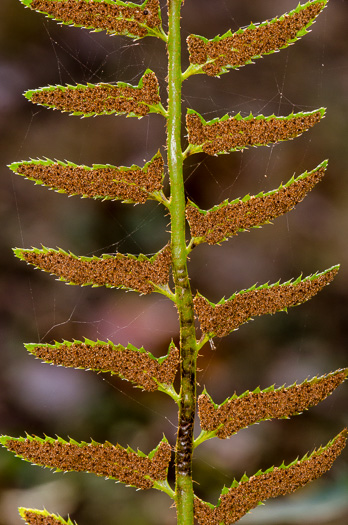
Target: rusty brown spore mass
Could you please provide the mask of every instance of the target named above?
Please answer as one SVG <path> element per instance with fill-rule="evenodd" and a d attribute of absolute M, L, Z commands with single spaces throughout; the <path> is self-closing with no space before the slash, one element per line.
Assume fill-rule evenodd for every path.
<path fill-rule="evenodd" d="M 186 115 L 186 122 L 188 133 L 188 139 L 190 144 L 200 146 L 204 152 L 210 155 L 214 155 L 232 150 L 241 150 L 251 146 L 256 146 L 265 145 L 295 138 L 319 122 L 322 117 L 322 113 L 319 111 L 307 114 L 294 115 L 290 118 L 276 117 L 260 118 L 256 117 L 241 120 L 241 119 L 234 117 L 211 124 L 207 123 L 204 124 L 198 115 L 190 113 Z"/>
<path fill-rule="evenodd" d="M 241 231 L 270 222 L 273 219 L 280 216 L 293 209 L 322 178 L 325 172 L 325 168 L 323 167 L 318 170 L 311 173 L 305 178 L 295 181 L 288 186 L 281 188 L 272 194 L 260 196 L 253 196 L 247 201 L 240 201 L 236 203 L 228 203 L 219 209 L 209 211 L 205 213 L 199 210 L 196 206 L 188 204 L 186 211 L 186 217 L 189 223 L 192 237 L 199 239 L 210 244 L 217 244 L 229 237 L 237 234 Z"/>
<path fill-rule="evenodd" d="M 244 65 L 254 58 L 280 49 L 284 47 L 292 40 L 296 39 L 298 32 L 307 26 L 321 11 L 326 4 L 323 2 L 313 4 L 309 4 L 305 9 L 291 15 L 287 14 L 271 23 L 253 28 L 247 28 L 240 33 L 236 33 L 221 40 L 216 42 L 210 41 L 206 42 L 198 36 L 190 35 L 187 40 L 191 64 L 201 64 L 204 72 L 210 76 L 215 76 L 221 74 L 226 66 L 235 68 Z M 213 62 L 206 64 L 207 60 L 213 60 Z"/>
<path fill-rule="evenodd" d="M 147 294 L 154 291 L 154 285 L 167 285 L 169 278 L 169 271 L 171 263 L 171 251 L 168 244 L 157 255 L 152 261 L 150 259 L 140 260 L 121 254 L 103 258 L 91 258 L 87 260 L 83 258 L 53 250 L 44 250 L 40 251 L 30 250 L 20 250 L 21 256 L 26 262 L 57 276 L 72 284 L 117 287 L 123 287 Z"/>
<path fill-rule="evenodd" d="M 251 392 L 239 398 L 232 399 L 216 408 L 208 395 L 204 394 L 200 395 L 198 400 L 200 424 L 202 429 L 208 431 L 217 430 L 217 436 L 221 439 L 227 438 L 241 429 L 258 422 L 276 418 L 285 418 L 298 414 L 322 401 L 332 393 L 347 377 L 347 373 L 344 369 L 301 384 L 266 392 Z"/>
<path fill-rule="evenodd" d="M 194 300 L 194 307 L 199 319 L 202 332 L 213 336 L 222 337 L 228 334 L 253 317 L 265 314 L 273 314 L 286 308 L 303 303 L 311 298 L 325 286 L 330 283 L 338 272 L 338 267 L 333 269 L 312 279 L 307 279 L 297 284 L 292 284 L 274 285 L 268 288 L 263 288 L 252 290 L 237 294 L 234 298 L 228 300 L 223 304 L 218 304 L 213 306 L 202 296 L 197 294 Z"/>
<path fill-rule="evenodd" d="M 227 493 L 222 495 L 218 506 L 213 508 L 198 498 L 194 502 L 195 516 L 198 521 L 199 525 L 229 525 L 236 522 L 262 501 L 291 493 L 320 477 L 331 468 L 332 464 L 345 447 L 347 431 L 343 431 L 326 450 L 320 449 L 316 451 L 306 460 L 299 461 L 287 468 L 275 468 L 270 472 L 252 476 L 248 481 L 242 482 L 236 487 L 231 488 Z"/>
<path fill-rule="evenodd" d="M 140 386 L 148 391 L 154 391 L 158 389 L 157 381 L 162 384 L 173 384 L 179 363 L 179 352 L 177 348 L 172 347 L 167 357 L 161 364 L 146 352 L 142 352 L 125 348 L 121 345 L 116 345 L 104 343 L 92 344 L 76 342 L 72 344 L 40 345 L 32 346 L 30 351 L 37 357 L 47 362 L 51 362 L 57 365 L 61 365 L 66 367 L 83 368 L 114 373 Z"/>
<path fill-rule="evenodd" d="M 158 81 L 156 76 L 153 72 L 149 72 L 142 77 L 143 87 L 129 86 L 116 86 L 109 84 L 100 84 L 84 86 L 47 88 L 35 91 L 30 98 L 32 102 L 65 112 L 88 114 L 93 114 L 124 113 L 128 114 L 133 113 L 137 116 L 141 117 L 147 115 L 150 111 L 150 105 L 156 105 L 160 103 L 160 97 L 158 93 Z"/>
<path fill-rule="evenodd" d="M 103 444 L 86 444 L 62 443 L 57 440 L 52 442 L 41 442 L 28 438 L 23 441 L 12 439 L 7 441 L 6 446 L 9 450 L 36 464 L 65 471 L 87 472 L 109 478 L 113 478 L 138 488 L 145 489 L 152 488 L 154 481 L 165 480 L 171 454 L 171 446 L 167 443 L 162 441 L 152 459 L 138 456 L 135 452 L 128 451 L 119 445 L 113 445 L 107 442 Z M 144 476 L 149 476 L 149 479 Z"/>
<path fill-rule="evenodd" d="M 29 510 L 25 510 L 24 515 L 25 519 L 28 524 L 29 525 L 62 525 L 62 523 L 59 519 L 55 518 L 52 516 L 45 516 L 41 514 Z"/>
<path fill-rule="evenodd" d="M 30 8 L 47 14 L 58 20 L 68 24 L 72 23 L 86 28 L 106 30 L 109 33 L 116 33 L 125 35 L 129 32 L 132 36 L 141 38 L 147 35 L 148 32 L 147 27 L 152 29 L 161 27 L 161 21 L 159 15 L 159 0 L 149 0 L 146 5 L 146 9 L 140 9 L 141 5 L 138 7 L 121 6 L 106 2 L 87 2 L 84 0 L 67 0 L 63 1 L 41 0 L 31 0 Z"/>
<path fill-rule="evenodd" d="M 82 166 L 72 166 L 59 163 L 53 163 L 49 165 L 44 165 L 37 162 L 30 163 L 26 162 L 19 165 L 16 172 L 33 180 L 37 180 L 52 188 L 60 190 L 70 195 L 81 195 L 93 198 L 122 199 L 143 204 L 149 197 L 149 193 L 161 190 L 164 164 L 162 156 L 157 156 L 149 163 L 146 169 L 137 168 L 126 170 L 111 166 L 100 168 L 86 168 Z"/>

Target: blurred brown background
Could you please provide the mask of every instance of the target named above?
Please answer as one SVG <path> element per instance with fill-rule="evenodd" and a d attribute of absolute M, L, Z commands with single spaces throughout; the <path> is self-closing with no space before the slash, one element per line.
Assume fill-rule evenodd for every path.
<path fill-rule="evenodd" d="M 115 378 L 41 364 L 26 353 L 22 343 L 87 337 L 142 346 L 159 356 L 165 354 L 171 338 L 177 339 L 177 316 L 170 302 L 157 296 L 144 297 L 113 290 L 70 287 L 41 272 L 36 272 L 13 258 L 11 247 L 58 246 L 82 256 L 109 252 L 154 253 L 168 241 L 168 218 L 155 203 L 137 206 L 69 198 L 21 179 L 6 168 L 9 162 L 46 157 L 86 164 L 144 165 L 165 142 L 162 117 L 153 115 L 140 120 L 112 116 L 81 119 L 31 105 L 21 95 L 26 90 L 50 84 L 123 80 L 135 84 L 148 66 L 159 76 L 165 103 L 166 56 L 163 43 L 150 38 L 135 43 L 123 37 L 114 37 L 61 26 L 25 8 L 16 0 L 2 0 L 0 7 L 0 40 L 1 242 L 0 261 L 1 319 L 0 416 L 1 433 L 17 436 L 26 433 L 68 436 L 78 440 L 108 440 L 150 452 L 165 433 L 174 444 L 177 416 L 173 402 L 160 393 L 144 393 Z M 255 283 L 273 282 L 321 271 L 340 261 L 342 268 L 334 283 L 309 303 L 285 313 L 256 319 L 225 339 L 215 341 L 216 351 L 207 346 L 201 354 L 199 381 L 218 403 L 234 393 L 262 386 L 289 384 L 347 366 L 348 262 L 348 165 L 347 158 L 348 70 L 347 1 L 332 0 L 309 34 L 294 46 L 216 79 L 200 75 L 189 79 L 184 86 L 183 102 L 209 119 L 226 113 L 283 114 L 327 106 L 327 115 L 321 124 L 294 141 L 219 157 L 194 156 L 186 163 L 187 195 L 204 209 L 227 199 L 267 191 L 330 158 L 326 179 L 293 211 L 270 226 L 250 231 L 216 247 L 200 246 L 193 252 L 190 263 L 192 286 L 214 301 Z M 81 525 L 174 525 L 175 512 L 166 496 L 154 491 L 140 492 L 86 474 L 56 474 L 20 461 L 4 451 L 0 453 L 0 525 L 22 524 L 16 513 L 18 504 L 70 515 Z M 342 387 L 321 405 L 289 421 L 267 422 L 243 431 L 228 441 L 211 440 L 197 450 L 194 471 L 199 495 L 215 503 L 223 485 L 230 485 L 233 478 L 291 460 L 328 441 L 348 423 L 347 386 Z M 346 451 L 328 475 L 297 495 L 269 502 L 240 521 L 246 525 L 346 525 L 348 516 L 348 455 Z M 186 0 L 182 13 L 183 34 L 197 33 L 209 37 L 275 16 L 297 7 L 295 0 L 231 1 Z"/>

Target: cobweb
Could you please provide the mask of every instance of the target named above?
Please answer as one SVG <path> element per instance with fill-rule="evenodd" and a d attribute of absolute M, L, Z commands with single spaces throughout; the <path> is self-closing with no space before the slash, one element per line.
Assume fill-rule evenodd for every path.
<path fill-rule="evenodd" d="M 106 406 L 97 432 L 102 440 L 125 442 L 146 452 L 160 439 L 163 431 L 174 444 L 177 416 L 172 406 L 156 394 L 153 398 L 117 380 L 82 372 L 50 369 L 45 383 L 39 382 L 48 369 L 28 359 L 9 375 L 17 386 L 22 381 L 21 403 L 30 416 L 38 410 L 37 420 L 32 424 L 37 434 L 45 424 L 55 432 L 79 437 L 79 428 L 95 437 L 96 400 Z M 171 338 L 178 342 L 177 314 L 169 301 L 160 297 L 142 297 L 121 291 L 68 287 L 39 272 L 23 269 L 20 275 L 22 315 L 28 319 L 27 336 L 37 342 L 90 338 L 142 346 L 156 355 L 165 355 Z M 279 115 L 311 110 L 334 102 L 327 92 L 331 74 L 325 66 L 333 51 L 327 43 L 335 31 L 327 26 L 345 7 L 337 3 L 325 10 L 309 35 L 294 46 L 216 79 L 201 75 L 188 79 L 183 88 L 183 107 L 193 108 L 209 119 L 229 113 Z M 17 243 L 22 247 L 38 246 L 61 247 L 79 255 L 97 255 L 116 252 L 153 254 L 169 240 L 170 223 L 161 206 L 152 202 L 141 206 L 95 202 L 59 195 L 25 181 L 13 180 L 13 196 L 19 228 Z M 335 264 L 317 243 L 310 249 L 309 242 L 315 225 L 325 220 L 327 199 L 319 189 L 306 210 L 277 220 L 275 225 L 251 232 L 220 246 L 198 248 L 191 254 L 190 269 L 193 287 L 214 301 L 253 284 L 287 279 Z M 289 321 L 283 319 L 271 329 L 273 321 L 258 321 L 223 340 L 216 340 L 204 349 L 199 364 L 199 390 L 205 385 L 215 401 L 220 402 L 237 391 L 298 380 L 326 371 L 327 361 L 322 357 L 313 361 L 316 339 L 312 333 L 315 315 L 304 305 L 302 314 Z M 136 84 L 146 68 L 152 68 L 160 80 L 162 100 L 166 101 L 166 55 L 162 43 L 150 38 L 134 43 L 127 39 L 58 26 L 39 15 L 26 12 L 22 16 L 35 23 L 40 34 L 35 50 L 29 47 L 28 89 L 50 84 L 124 81 Z M 12 161 L 45 156 L 83 164 L 104 163 L 119 165 L 144 164 L 160 149 L 165 156 L 165 132 L 160 116 L 149 116 L 141 120 L 109 117 L 78 119 L 43 109 L 27 108 Z M 185 168 L 187 197 L 206 209 L 224 200 L 270 190 L 320 163 L 330 152 L 323 147 L 325 131 L 315 130 L 292 142 L 213 158 L 200 155 L 189 158 Z M 203 495 L 215 478 L 218 492 L 222 483 L 229 485 L 235 476 L 247 468 L 249 473 L 261 467 L 258 454 L 266 464 L 277 441 L 284 439 L 285 450 L 280 447 L 280 457 L 294 452 L 293 442 L 285 443 L 285 430 L 270 424 L 267 430 L 246 431 L 232 441 L 202 447 L 196 471 Z M 183 10 L 183 34 L 197 33 L 209 37 L 282 14 L 295 7 L 294 1 L 284 0 L 275 2 L 187 0 Z M 168 515 L 166 503 L 157 515 L 139 504 L 144 513 L 144 524 L 174 523 L 174 511 Z M 89 503 L 80 523 L 88 524 L 87 514 L 96 521 L 108 523 L 109 513 L 97 518 Z M 116 523 L 132 523 L 132 514 L 123 509 Z M 328 338 L 321 341 L 321 357 L 328 351 Z M 80 415 L 81 404 L 92 405 L 91 415 L 85 408 Z M 38 403 L 49 383 L 51 391 Z M 307 451 L 306 442 L 294 455 Z M 183 39 L 184 63 L 188 61 Z M 126 508 L 131 500 L 125 499 L 122 508 Z M 325 316 L 319 305 L 317 315 Z M 108 429 L 109 418 L 116 418 Z M 87 490 L 96 489 L 92 483 Z"/>

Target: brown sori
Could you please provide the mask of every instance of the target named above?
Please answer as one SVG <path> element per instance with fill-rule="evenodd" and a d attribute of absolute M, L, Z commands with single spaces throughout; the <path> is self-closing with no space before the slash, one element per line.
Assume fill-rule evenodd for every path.
<path fill-rule="evenodd" d="M 72 87 L 59 86 L 54 88 L 46 88 L 34 91 L 29 97 L 32 102 L 65 112 L 78 113 L 91 115 L 95 114 L 122 113 L 128 114 L 133 113 L 139 117 L 147 115 L 150 111 L 150 107 L 160 103 L 160 97 L 158 93 L 158 83 L 156 75 L 152 72 L 148 72 L 142 78 L 143 87 L 125 86 L 116 86 L 109 84 L 100 84 Z"/>
<path fill-rule="evenodd" d="M 141 489 L 153 488 L 154 481 L 165 480 L 171 455 L 171 446 L 167 443 L 162 441 L 151 460 L 147 456 L 143 457 L 132 451 L 128 451 L 119 445 L 113 445 L 107 442 L 103 444 L 85 444 L 63 443 L 59 441 L 41 442 L 30 437 L 24 440 L 10 439 L 6 442 L 6 448 L 27 460 L 36 464 L 65 471 L 89 472 L 101 476 L 115 479 Z"/>
<path fill-rule="evenodd" d="M 114 345 L 111 343 L 104 343 L 100 342 L 93 344 L 79 342 L 75 342 L 70 344 L 58 343 L 54 345 L 29 345 L 29 350 L 37 357 L 47 362 L 68 367 L 82 368 L 114 373 L 136 384 L 149 391 L 154 391 L 158 389 L 158 383 L 165 384 L 173 384 L 179 363 L 179 353 L 178 349 L 172 346 L 167 357 L 163 360 L 161 364 L 147 352 L 126 348 L 121 345 Z"/>
<path fill-rule="evenodd" d="M 62 525 L 62 521 L 52 516 L 45 516 L 41 514 L 28 510 L 23 511 L 23 515 L 28 525 Z"/>
<path fill-rule="evenodd" d="M 74 166 L 57 162 L 45 165 L 38 162 L 26 162 L 16 165 L 15 172 L 33 180 L 39 181 L 46 185 L 72 195 L 81 195 L 94 198 L 99 197 L 107 199 L 123 199 L 143 204 L 149 197 L 149 193 L 162 190 L 163 166 L 163 157 L 159 154 L 144 168 L 127 169 L 110 166 L 89 168 L 84 166 Z"/>
<path fill-rule="evenodd" d="M 227 438 L 241 429 L 258 422 L 276 418 L 283 418 L 298 414 L 322 401 L 334 391 L 347 377 L 348 370 L 339 370 L 333 373 L 296 385 L 271 391 L 251 392 L 216 407 L 208 395 L 204 394 L 200 395 L 198 400 L 200 424 L 202 429 L 208 431 L 217 431 L 216 435 L 222 439 Z"/>
<path fill-rule="evenodd" d="M 218 41 L 205 41 L 198 36 L 190 35 L 187 40 L 190 56 L 190 62 L 193 64 L 205 64 L 202 68 L 205 73 L 211 76 L 215 76 L 221 74 L 226 66 L 235 67 L 241 66 L 247 63 L 252 59 L 257 57 L 280 49 L 296 38 L 299 32 L 309 24 L 321 11 L 325 6 L 324 2 L 310 4 L 303 9 L 295 13 L 286 15 L 267 24 L 263 24 L 252 28 L 246 28 L 242 32 L 227 36 Z M 206 64 L 208 60 L 212 60 L 212 63 Z"/>
<path fill-rule="evenodd" d="M 253 317 L 265 314 L 272 314 L 290 307 L 303 303 L 311 298 L 317 293 L 326 285 L 330 283 L 338 272 L 338 267 L 334 268 L 311 279 L 307 279 L 296 284 L 291 284 L 275 285 L 265 288 L 256 289 L 237 294 L 232 298 L 223 304 L 218 304 L 213 306 L 201 295 L 197 294 L 194 300 L 194 305 L 203 333 L 213 336 L 223 337 L 228 334 Z"/>
<path fill-rule="evenodd" d="M 327 448 L 316 451 L 308 458 L 287 467 L 274 468 L 272 471 L 253 476 L 247 481 L 242 481 L 238 486 L 230 488 L 227 493 L 220 497 L 219 505 L 213 508 L 198 498 L 194 499 L 195 515 L 200 525 L 227 525 L 232 524 L 241 519 L 244 515 L 263 501 L 293 492 L 318 478 L 330 469 L 334 461 L 342 451 L 346 443 L 347 430 L 343 430 Z"/>
<path fill-rule="evenodd" d="M 159 9 L 160 5 L 158 0 L 149 0 L 146 4 L 146 9 L 142 10 L 137 7 L 120 6 L 115 3 L 105 2 L 97 2 L 81 0 L 65 0 L 61 1 L 43 0 L 32 0 L 30 8 L 47 14 L 58 20 L 68 24 L 73 23 L 88 28 L 105 30 L 109 33 L 130 34 L 140 38 L 146 36 L 148 32 L 146 26 L 149 28 L 161 27 L 161 21 L 159 17 Z"/>
<path fill-rule="evenodd" d="M 293 209 L 322 178 L 325 172 L 325 167 L 322 167 L 317 170 L 310 173 L 307 177 L 296 180 L 292 183 L 283 187 L 271 194 L 259 196 L 253 196 L 247 201 L 239 200 L 239 202 L 222 204 L 220 208 L 211 210 L 204 212 L 192 204 L 188 204 L 186 210 L 186 216 L 189 223 L 192 236 L 197 239 L 197 242 L 206 242 L 209 244 L 215 244 L 219 243 L 228 237 L 238 234 L 238 232 L 267 223 L 273 219 L 280 216 Z"/>
<path fill-rule="evenodd" d="M 122 287 L 138 291 L 146 295 L 154 291 L 154 285 L 166 286 L 169 279 L 169 271 L 171 263 L 171 251 L 168 244 L 152 259 L 145 258 L 139 259 L 122 254 L 118 254 L 114 256 L 104 256 L 104 258 L 88 258 L 78 257 L 59 251 L 45 249 L 41 251 L 37 250 L 25 250 L 19 249 L 15 251 L 20 258 L 42 270 L 49 272 L 72 284 L 117 287 Z"/>
<path fill-rule="evenodd" d="M 232 150 L 237 150 L 244 149 L 250 146 L 257 146 L 264 145 L 294 138 L 306 131 L 320 121 L 323 115 L 322 110 L 317 112 L 296 114 L 286 118 L 273 116 L 265 118 L 256 117 L 244 119 L 234 117 L 211 124 L 203 122 L 198 114 L 187 113 L 186 121 L 188 133 L 188 139 L 190 144 L 200 146 L 204 152 L 210 155 L 214 155 Z"/>

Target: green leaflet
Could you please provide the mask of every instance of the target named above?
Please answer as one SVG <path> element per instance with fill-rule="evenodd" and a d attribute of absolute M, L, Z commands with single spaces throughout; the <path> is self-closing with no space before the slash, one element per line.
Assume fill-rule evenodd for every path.
<path fill-rule="evenodd" d="M 80 84 L 63 86 L 59 85 L 45 87 L 34 90 L 28 90 L 23 94 L 27 99 L 34 103 L 74 115 L 85 117 L 100 115 L 125 114 L 129 117 L 141 118 L 150 113 L 166 114 L 160 100 L 157 76 L 148 68 L 139 81 L 138 86 L 134 86 L 123 82 L 118 82 L 114 85 L 105 83 L 84 85 Z"/>
<path fill-rule="evenodd" d="M 85 341 L 65 341 L 53 344 L 25 344 L 26 349 L 36 357 L 46 362 L 67 367 L 81 368 L 101 372 L 109 372 L 129 381 L 142 388 L 149 391 L 154 391 L 173 384 L 179 363 L 179 352 L 173 343 L 169 346 L 168 354 L 160 358 L 154 357 L 150 352 L 146 352 L 144 348 L 139 349 L 130 344 L 125 347 L 121 345 L 115 345 L 111 342 L 93 341 L 85 339 Z"/>
<path fill-rule="evenodd" d="M 273 219 L 278 217 L 293 209 L 320 180 L 324 175 L 327 165 L 326 160 L 310 172 L 306 172 L 296 178 L 292 177 L 285 185 L 281 184 L 279 188 L 266 193 L 262 192 L 255 196 L 247 195 L 241 199 L 236 199 L 231 202 L 227 200 L 207 211 L 201 209 L 189 200 L 186 209 L 186 217 L 189 223 L 192 237 L 195 245 L 205 242 L 209 244 L 217 244 L 240 232 L 269 223 Z"/>
<path fill-rule="evenodd" d="M 342 451 L 346 444 L 347 434 L 347 429 L 345 429 L 324 447 L 319 448 L 310 455 L 305 455 L 300 461 L 296 460 L 288 466 L 272 467 L 265 472 L 259 471 L 249 479 L 245 474 L 240 482 L 234 481 L 231 488 L 224 488 L 216 507 L 195 497 L 195 516 L 198 521 L 199 525 L 229 525 L 235 523 L 252 509 L 268 499 L 291 493 L 320 477 L 331 468 L 332 464 Z"/>
<path fill-rule="evenodd" d="M 91 473 L 121 482 L 142 489 L 148 489 L 153 487 L 156 481 L 166 481 L 171 454 L 171 448 L 165 437 L 148 456 L 138 450 L 137 453 L 129 447 L 125 449 L 118 444 L 114 445 L 108 442 L 101 444 L 94 441 L 90 443 L 83 442 L 79 443 L 71 439 L 67 441 L 59 437 L 55 439 L 47 436 L 43 439 L 36 436 L 27 435 L 26 438 L 13 438 L 9 436 L 0 436 L 0 442 L 3 446 L 25 460 L 43 466 L 51 468 L 58 472 L 66 472 L 71 471 Z"/>
<path fill-rule="evenodd" d="M 44 523 L 51 525 L 77 525 L 76 522 L 72 522 L 69 517 L 67 521 L 60 516 L 55 514 L 49 514 L 46 510 L 40 510 L 22 507 L 18 509 L 21 517 L 28 525 L 41 525 Z"/>
<path fill-rule="evenodd" d="M 56 250 L 47 248 L 26 250 L 18 248 L 13 250 L 18 258 L 45 271 L 58 276 L 60 280 L 65 281 L 71 284 L 83 286 L 90 285 L 94 287 L 103 286 L 111 288 L 120 288 L 133 290 L 146 294 L 168 288 L 169 272 L 171 261 L 171 252 L 168 244 L 160 251 L 150 258 L 143 255 L 136 256 L 120 254 L 112 255 L 106 254 L 101 257 L 79 257 L 60 249 Z"/>
<path fill-rule="evenodd" d="M 211 438 L 215 436 L 224 439 L 253 424 L 276 418 L 279 419 L 297 415 L 326 399 L 335 389 L 347 379 L 348 373 L 348 367 L 320 377 L 315 377 L 300 384 L 295 383 L 289 387 L 283 386 L 275 390 L 274 385 L 263 390 L 257 389 L 252 392 L 247 391 L 239 396 L 235 395 L 217 406 L 205 390 L 198 398 L 200 424 L 207 437 Z M 204 433 L 197 441 L 204 442 Z"/>
<path fill-rule="evenodd" d="M 309 32 L 308 28 L 314 21 L 327 4 L 328 0 L 315 0 L 301 5 L 300 3 L 297 8 L 277 18 L 258 24 L 251 24 L 247 27 L 234 33 L 230 31 L 221 36 L 217 36 L 210 40 L 198 35 L 190 35 L 187 40 L 191 66 L 188 69 L 185 75 L 205 73 L 211 76 L 217 76 L 227 72 L 231 68 L 235 69 L 241 66 L 252 63 L 253 60 L 287 47 Z"/>
<path fill-rule="evenodd" d="M 136 4 L 132 2 L 124 2 L 119 0 L 20 0 L 25 6 L 44 14 L 66 25 L 86 28 L 96 32 L 105 30 L 109 35 L 122 35 L 137 39 L 143 38 L 147 36 L 151 36 L 160 38 L 166 42 L 167 37 L 162 28 L 160 5 L 159 0 L 146 0 L 141 4 Z"/>
<path fill-rule="evenodd" d="M 162 188 L 164 173 L 164 161 L 159 151 L 143 168 L 135 165 L 128 167 L 118 167 L 111 165 L 95 165 L 91 167 L 75 164 L 71 162 L 53 161 L 49 159 L 41 159 L 12 163 L 9 167 L 12 171 L 33 181 L 37 184 L 41 184 L 62 193 L 70 195 L 79 195 L 96 199 L 111 200 L 121 200 L 128 203 L 144 203 L 148 199 L 158 199 Z"/>
<path fill-rule="evenodd" d="M 227 300 L 223 299 L 217 304 L 212 303 L 198 293 L 194 299 L 195 312 L 198 316 L 202 332 L 212 337 L 216 336 L 222 337 L 228 334 L 255 316 L 266 314 L 273 314 L 280 311 L 286 311 L 288 307 L 295 306 L 304 303 L 318 293 L 321 289 L 332 281 L 339 269 L 339 265 L 330 268 L 321 273 L 317 273 L 302 279 L 302 275 L 294 281 L 289 281 L 282 284 L 278 282 L 271 285 L 267 283 L 258 287 L 254 286 L 249 289 L 234 294 Z"/>
<path fill-rule="evenodd" d="M 274 115 L 269 116 L 259 115 L 255 117 L 251 114 L 244 118 L 239 114 L 231 117 L 227 114 L 221 118 L 216 118 L 207 122 L 201 115 L 192 109 L 188 109 L 186 120 L 189 144 L 189 150 L 190 154 L 202 152 L 213 155 L 246 149 L 251 146 L 260 146 L 291 139 L 297 137 L 320 121 L 325 116 L 325 108 L 321 108 L 311 112 L 302 112 L 279 117 Z"/>

